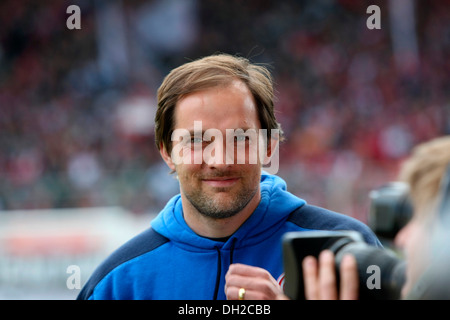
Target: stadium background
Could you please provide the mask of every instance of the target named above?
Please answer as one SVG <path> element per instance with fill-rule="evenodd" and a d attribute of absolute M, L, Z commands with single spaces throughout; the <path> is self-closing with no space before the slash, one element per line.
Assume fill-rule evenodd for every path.
<path fill-rule="evenodd" d="M 154 144 L 153 123 L 156 91 L 164 76 L 173 68 L 185 62 L 217 52 L 237 54 L 268 65 L 273 73 L 277 94 L 276 111 L 288 140 L 280 146 L 280 176 L 286 180 L 290 191 L 312 203 L 350 215 L 367 223 L 370 190 L 396 178 L 398 165 L 415 144 L 450 132 L 450 1 L 398 0 L 389 1 L 311 0 L 261 0 L 47 1 L 3 0 L 0 7 L 0 298 L 71 298 L 76 292 L 66 287 L 66 265 L 80 265 L 89 260 L 83 275 L 84 282 L 89 269 L 117 244 L 148 225 L 151 218 L 177 190 L 177 184 L 162 161 Z M 81 8 L 81 29 L 68 30 L 66 8 L 73 3 Z M 368 29 L 366 8 L 373 3 L 381 8 L 381 29 Z M 99 249 L 87 245 L 94 237 L 86 235 L 89 228 L 106 244 Z"/>

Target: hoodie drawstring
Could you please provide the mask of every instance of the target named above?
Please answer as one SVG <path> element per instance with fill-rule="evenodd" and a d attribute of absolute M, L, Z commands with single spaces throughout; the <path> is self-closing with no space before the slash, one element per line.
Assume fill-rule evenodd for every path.
<path fill-rule="evenodd" d="M 215 247 L 216 250 L 218 255 L 217 268 L 216 280 L 214 294 L 213 300 L 217 300 L 218 292 L 220 284 L 221 270 L 221 253 L 219 248 L 217 247 Z M 230 249 L 230 265 L 233 264 L 233 260 L 234 250 L 237 238 L 233 238 L 232 243 Z"/>
<path fill-rule="evenodd" d="M 230 250 L 230 265 L 233 264 L 233 260 L 234 250 L 237 239 L 238 238 L 233 238 Z"/>
<path fill-rule="evenodd" d="M 217 300 L 218 291 L 220 282 L 221 270 L 221 256 L 220 249 L 217 247 L 215 247 L 216 250 L 218 254 L 217 272 L 216 278 L 216 282 L 215 287 L 213 300 Z"/>

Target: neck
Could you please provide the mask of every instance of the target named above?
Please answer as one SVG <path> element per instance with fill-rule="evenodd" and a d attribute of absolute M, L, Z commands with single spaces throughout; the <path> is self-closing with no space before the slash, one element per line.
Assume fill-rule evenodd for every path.
<path fill-rule="evenodd" d="M 209 217 L 202 214 L 195 209 L 186 197 L 182 193 L 182 203 L 184 218 L 188 226 L 197 234 L 203 237 L 214 238 L 221 238 L 231 236 L 252 214 L 259 204 L 261 197 L 260 193 L 258 191 L 247 205 L 239 212 L 232 217 L 220 219 Z"/>

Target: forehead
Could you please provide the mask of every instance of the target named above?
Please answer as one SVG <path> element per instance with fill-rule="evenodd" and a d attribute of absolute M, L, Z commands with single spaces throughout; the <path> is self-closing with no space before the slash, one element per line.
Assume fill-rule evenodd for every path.
<path fill-rule="evenodd" d="M 256 105 L 253 96 L 248 88 L 242 81 L 236 80 L 227 85 L 213 87 L 186 95 L 178 101 L 175 110 L 174 128 L 180 128 L 193 129 L 194 125 L 194 121 L 202 121 L 202 129 L 215 128 L 220 129 L 253 128 L 260 128 Z"/>

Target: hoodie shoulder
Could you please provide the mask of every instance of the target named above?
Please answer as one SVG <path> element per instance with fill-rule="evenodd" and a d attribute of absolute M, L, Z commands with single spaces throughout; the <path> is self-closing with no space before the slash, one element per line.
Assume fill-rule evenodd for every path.
<path fill-rule="evenodd" d="M 287 220 L 304 229 L 315 230 L 352 230 L 360 232 L 367 243 L 376 246 L 382 246 L 379 240 L 370 228 L 359 220 L 349 216 L 316 206 L 305 204 L 290 214 L 289 219 Z"/>
<path fill-rule="evenodd" d="M 89 299 L 98 283 L 108 274 L 117 267 L 130 260 L 153 250 L 170 240 L 161 235 L 151 228 L 149 228 L 127 242 L 114 252 L 96 269 L 82 289 L 77 298 L 79 300 L 85 300 Z"/>

